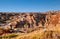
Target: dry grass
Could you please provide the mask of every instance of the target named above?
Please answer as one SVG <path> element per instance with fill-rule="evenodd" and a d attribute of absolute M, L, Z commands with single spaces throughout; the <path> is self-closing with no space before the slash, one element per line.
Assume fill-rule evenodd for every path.
<path fill-rule="evenodd" d="M 52 27 L 45 29 L 39 30 L 26 34 L 20 35 L 14 39 L 60 39 L 60 27 L 58 26 L 55 27 L 54 27 L 50 28 Z"/>
<path fill-rule="evenodd" d="M 54 26 L 56 27 L 50 26 L 49 28 L 41 29 L 42 30 L 37 30 L 33 32 L 29 33 L 13 33 L 15 34 L 19 35 L 13 38 L 10 39 L 60 39 L 60 26 Z"/>

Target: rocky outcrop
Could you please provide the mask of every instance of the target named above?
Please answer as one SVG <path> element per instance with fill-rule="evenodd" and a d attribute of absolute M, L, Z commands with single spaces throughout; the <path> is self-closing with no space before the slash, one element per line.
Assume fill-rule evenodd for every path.
<path fill-rule="evenodd" d="M 17 13 L 11 12 L 12 13 L 6 12 L 2 13 L 4 12 L 0 12 L 0 23 L 6 23 L 5 27 L 6 26 L 10 26 L 11 29 L 18 28 L 24 28 L 24 30 L 28 30 L 30 28 L 34 29 L 36 27 L 47 27 L 52 25 L 53 27 L 53 25 L 56 26 L 60 24 L 60 11 L 51 11 L 47 12 L 21 12 Z"/>

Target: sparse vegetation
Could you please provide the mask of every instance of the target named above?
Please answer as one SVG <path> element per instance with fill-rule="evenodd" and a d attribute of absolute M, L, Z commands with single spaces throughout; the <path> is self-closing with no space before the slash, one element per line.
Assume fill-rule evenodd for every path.
<path fill-rule="evenodd" d="M 14 34 L 5 34 L 2 36 L 0 36 L 0 39 L 4 38 L 5 39 L 9 38 L 7 39 L 17 37 L 19 35 L 12 33 Z"/>
<path fill-rule="evenodd" d="M 12 39 L 60 39 L 60 27 L 58 26 L 53 27 L 51 28 L 52 27 L 41 29 L 42 30 L 37 30 L 33 32 L 27 33 L 16 33 L 10 34 L 6 34 L 6 36 L 4 35 L 3 38 L 5 36 L 5 37 L 10 37 Z M 0 38 L 2 38 L 1 36 Z"/>
<path fill-rule="evenodd" d="M 26 34 L 22 35 L 20 35 L 15 39 L 19 38 L 17 39 L 60 39 L 60 29 L 59 31 L 60 27 L 51 27 L 53 28 L 39 30 Z"/>

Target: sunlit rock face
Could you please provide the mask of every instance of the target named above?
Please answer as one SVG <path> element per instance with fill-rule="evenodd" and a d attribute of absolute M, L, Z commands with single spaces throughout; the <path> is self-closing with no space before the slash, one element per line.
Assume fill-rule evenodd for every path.
<path fill-rule="evenodd" d="M 40 26 L 38 27 L 44 27 L 50 25 L 54 26 L 52 25 L 56 26 L 60 24 L 60 11 L 50 11 L 46 12 L 18 12 L 20 13 L 12 12 L 0 12 L 0 23 L 4 23 L 2 24 L 6 23 L 5 27 L 7 25 L 12 26 L 16 28 L 32 28 Z"/>

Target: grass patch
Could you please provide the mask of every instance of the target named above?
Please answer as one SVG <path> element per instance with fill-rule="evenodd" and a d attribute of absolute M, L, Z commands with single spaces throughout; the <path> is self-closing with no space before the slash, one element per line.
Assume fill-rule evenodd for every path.
<path fill-rule="evenodd" d="M 6 36 L 4 35 L 5 36 L 0 36 L 0 39 L 5 38 L 13 38 L 19 36 L 15 34 L 11 34 Z"/>

